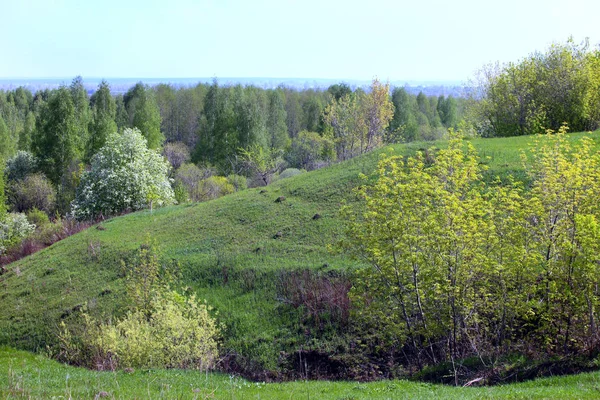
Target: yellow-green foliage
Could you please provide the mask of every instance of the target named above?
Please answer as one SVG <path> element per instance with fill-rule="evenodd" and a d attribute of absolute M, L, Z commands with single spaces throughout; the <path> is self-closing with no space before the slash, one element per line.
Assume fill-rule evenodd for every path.
<path fill-rule="evenodd" d="M 226 177 L 220 176 L 212 176 L 208 178 L 201 181 L 198 188 L 199 198 L 204 201 L 218 198 L 225 195 L 230 194 L 235 192 L 234 186 L 230 183 Z"/>
<path fill-rule="evenodd" d="M 63 322 L 60 336 L 61 350 L 60 357 L 67 361 L 81 364 L 100 369 L 110 369 L 130 367 L 192 368 L 201 369 L 211 368 L 218 353 L 218 340 L 220 330 L 207 305 L 196 299 L 195 295 L 186 296 L 170 289 L 169 285 L 175 276 L 171 270 L 161 265 L 155 247 L 149 244 L 143 244 L 131 266 L 124 263 L 127 292 L 132 303 L 132 308 L 120 321 L 101 323 L 84 312 L 82 327 L 77 333 L 73 333 Z"/>
<path fill-rule="evenodd" d="M 569 145 L 564 127 L 558 132 L 538 137 L 529 173 L 533 183 L 531 191 L 524 192 L 520 184 L 511 181 L 486 185 L 482 178 L 483 168 L 472 146 L 453 134 L 447 149 L 428 152 L 436 155 L 428 160 L 422 153 L 406 159 L 396 156 L 381 158 L 375 184 L 361 186 L 356 192 L 364 200 L 359 210 L 347 206 L 342 213 L 350 222 L 343 248 L 372 265 L 358 274 L 352 293 L 358 319 L 365 326 L 403 348 L 406 356 L 420 365 L 467 356 L 529 350 L 551 353 L 564 353 L 598 348 L 599 326 L 600 247 L 598 243 L 600 214 L 600 153 L 592 151 L 592 140 L 583 138 L 577 147 Z"/>
<path fill-rule="evenodd" d="M 113 324 L 102 324 L 96 329 L 89 329 L 92 335 L 89 339 L 97 354 L 104 359 L 110 358 L 120 367 L 150 367 L 211 369 L 218 353 L 217 340 L 219 329 L 214 319 L 210 316 L 208 307 L 196 299 L 193 295 L 188 298 L 174 291 L 157 292 L 151 302 L 152 312 L 149 318 L 140 310 L 131 311 L 122 319 Z"/>

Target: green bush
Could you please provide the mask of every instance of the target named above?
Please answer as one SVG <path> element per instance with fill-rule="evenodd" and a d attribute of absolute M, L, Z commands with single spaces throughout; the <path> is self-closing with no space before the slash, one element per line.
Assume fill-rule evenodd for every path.
<path fill-rule="evenodd" d="M 36 173 L 27 176 L 22 180 L 9 183 L 9 202 L 13 210 L 19 212 L 23 212 L 35 208 L 50 213 L 56 208 L 56 192 L 51 182 L 41 173 Z"/>
<path fill-rule="evenodd" d="M 28 175 L 33 173 L 37 171 L 39 163 L 35 156 L 28 152 L 19 150 L 16 155 L 7 161 L 6 166 L 6 176 L 9 181 L 15 181 L 24 179 Z"/>
<path fill-rule="evenodd" d="M 235 191 L 238 191 L 247 189 L 248 185 L 247 179 L 246 177 L 241 175 L 232 174 L 227 176 L 227 179 L 230 184 L 234 187 Z"/>
<path fill-rule="evenodd" d="M 128 297 L 132 307 L 125 317 L 115 322 L 100 323 L 86 313 L 82 314 L 83 321 L 70 327 L 63 322 L 58 336 L 60 347 L 59 359 L 65 361 L 98 369 L 111 369 L 131 367 L 156 368 L 181 368 L 208 369 L 213 367 L 218 353 L 218 341 L 220 334 L 220 329 L 215 320 L 209 313 L 211 309 L 204 303 L 198 301 L 194 295 L 185 296 L 171 289 L 169 285 L 175 280 L 178 272 L 173 270 L 174 265 L 162 265 L 159 259 L 159 254 L 153 242 L 149 240 L 141 245 L 135 260 L 130 264 L 123 263 Z"/>
<path fill-rule="evenodd" d="M 200 182 L 198 189 L 198 193 L 197 197 L 201 200 L 205 201 L 218 198 L 228 194 L 234 193 L 235 189 L 233 185 L 229 182 L 227 178 L 220 176 L 212 176 Z"/>
<path fill-rule="evenodd" d="M 173 188 L 175 200 L 177 204 L 179 204 L 186 203 L 189 199 L 188 193 L 186 188 L 185 187 L 181 182 L 177 181 L 176 181 Z"/>
<path fill-rule="evenodd" d="M 20 213 L 8 213 L 0 223 L 0 255 L 8 249 L 17 245 L 24 239 L 31 235 L 35 229 L 35 225 L 30 224 L 24 214 Z"/>
<path fill-rule="evenodd" d="M 218 353 L 217 344 L 219 329 L 215 321 L 209 314 L 209 308 L 197 300 L 193 295 L 187 298 L 174 291 L 164 291 L 156 294 L 152 301 L 152 313 L 149 319 L 142 310 L 131 311 L 125 317 L 114 324 L 108 323 L 94 326 L 95 322 L 91 318 L 85 319 L 89 325 L 87 330 L 88 336 L 84 340 L 91 348 L 96 360 L 109 360 L 113 368 L 137 367 L 152 368 L 181 368 L 208 369 L 213 367 Z"/>
<path fill-rule="evenodd" d="M 45 226 L 51 223 L 48 216 L 45 212 L 34 207 L 33 209 L 29 210 L 26 214 L 27 220 L 38 228 Z"/>
<path fill-rule="evenodd" d="M 287 168 L 278 175 L 278 179 L 283 179 L 298 175 L 299 175 L 305 172 L 306 171 L 295 168 Z"/>

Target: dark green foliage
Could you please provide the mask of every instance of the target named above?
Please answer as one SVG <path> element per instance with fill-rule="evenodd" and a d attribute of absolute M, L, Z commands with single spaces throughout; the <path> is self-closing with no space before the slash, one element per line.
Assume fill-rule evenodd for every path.
<path fill-rule="evenodd" d="M 295 138 L 300 131 L 302 127 L 302 123 L 303 111 L 300 101 L 300 94 L 296 91 L 289 89 L 285 91 L 286 102 L 285 106 L 286 112 L 286 122 L 288 133 L 291 138 Z"/>
<path fill-rule="evenodd" d="M 31 147 L 32 139 L 35 133 L 36 125 L 36 118 L 35 113 L 31 111 L 27 113 L 24 125 L 24 128 L 19 137 L 18 148 L 19 150 L 30 151 Z"/>
<path fill-rule="evenodd" d="M 226 163 L 227 157 L 231 151 L 230 145 L 237 145 L 235 117 L 232 102 L 226 90 L 220 89 L 216 80 L 215 80 L 208 90 L 204 103 L 204 108 L 202 117 L 198 132 L 199 139 L 193 157 L 194 162 L 202 161 L 217 165 L 222 165 Z"/>
<path fill-rule="evenodd" d="M 86 149 L 86 159 L 89 161 L 105 143 L 108 135 L 117 131 L 117 125 L 115 121 L 117 108 L 115 100 L 111 94 L 109 85 L 106 81 L 102 81 L 99 85 L 97 90 L 92 96 L 90 100 L 92 110 L 92 114 L 89 131 L 89 138 Z"/>
<path fill-rule="evenodd" d="M 37 171 L 39 167 L 39 162 L 36 157 L 32 154 L 26 151 L 18 151 L 16 155 L 7 161 L 5 170 L 6 176 L 9 181 L 16 181 L 24 179 L 28 175 L 33 173 Z"/>
<path fill-rule="evenodd" d="M 115 98 L 116 107 L 116 111 L 115 122 L 116 122 L 118 131 L 121 132 L 126 128 L 130 126 L 128 113 L 125 107 L 124 99 L 124 95 L 117 95 Z"/>
<path fill-rule="evenodd" d="M 445 99 L 443 95 L 438 98 L 437 105 L 437 112 L 442 123 L 445 127 L 450 128 L 455 128 L 458 122 L 457 107 L 457 103 L 455 99 L 451 96 L 446 97 Z"/>
<path fill-rule="evenodd" d="M 47 103 L 43 105 L 40 111 L 38 126 L 32 144 L 32 152 L 40 161 L 40 166 L 50 180 L 56 185 L 60 184 L 61 178 L 71 164 L 81 156 L 82 144 L 78 136 L 78 122 L 71 94 L 67 88 L 62 87 L 52 92 Z"/>
<path fill-rule="evenodd" d="M 303 95 L 302 110 L 304 118 L 302 128 L 308 131 L 323 133 L 323 122 L 322 115 L 325 108 L 325 104 L 320 93 L 311 90 L 307 90 L 302 93 Z"/>
<path fill-rule="evenodd" d="M 11 135 L 8 128 L 1 115 L 0 116 L 0 158 L 6 159 L 12 156 L 16 148 L 16 144 Z"/>
<path fill-rule="evenodd" d="M 161 146 L 165 138 L 161 131 L 161 118 L 159 109 L 153 91 L 149 88 L 140 82 L 133 87 L 125 94 L 123 99 L 125 108 L 128 116 L 129 127 L 137 127 L 142 133 L 147 140 L 149 149 L 157 149 Z"/>
<path fill-rule="evenodd" d="M 258 146 L 266 148 L 273 146 L 285 146 L 287 139 L 287 133 L 285 127 L 285 114 L 282 93 L 275 91 L 268 92 L 251 86 L 243 87 L 239 85 L 232 87 L 220 87 L 216 80 L 209 88 L 204 101 L 204 109 L 198 131 L 198 142 L 192 159 L 196 162 L 207 162 L 218 167 L 224 173 L 229 173 L 236 167 L 238 150 Z"/>
<path fill-rule="evenodd" d="M 275 90 L 267 92 L 268 104 L 268 114 L 266 123 L 267 127 L 267 136 L 269 140 L 269 146 L 273 149 L 283 149 L 287 144 L 289 140 L 286 123 L 287 114 L 285 110 L 284 95 L 281 90 Z"/>
<path fill-rule="evenodd" d="M 89 127 L 92 117 L 90 109 L 89 99 L 86 91 L 83 85 L 83 80 L 81 76 L 77 76 L 73 80 L 69 88 L 73 102 L 75 112 L 77 131 L 76 135 L 78 143 L 77 147 L 82 151 L 82 155 L 89 138 Z"/>
<path fill-rule="evenodd" d="M 339 84 L 335 84 L 331 86 L 327 89 L 327 91 L 332 97 L 336 101 L 352 93 L 352 89 L 345 83 L 341 83 Z"/>
<path fill-rule="evenodd" d="M 1 220 L 5 217 L 7 209 L 6 205 L 5 184 L 4 162 L 4 160 L 0 158 L 0 220 Z"/>
<path fill-rule="evenodd" d="M 56 192 L 53 186 L 45 176 L 41 173 L 34 173 L 28 175 L 21 180 L 9 183 L 9 197 L 12 210 L 19 212 L 24 212 L 36 208 L 50 214 L 54 211 L 56 204 Z"/>
<path fill-rule="evenodd" d="M 416 140 L 418 133 L 418 128 L 417 121 L 415 117 L 415 112 L 416 104 L 407 91 L 403 88 L 395 88 L 392 93 L 392 101 L 394 105 L 394 113 L 392 121 L 390 123 L 390 138 L 387 140 L 392 143 L 403 142 L 408 142 Z"/>

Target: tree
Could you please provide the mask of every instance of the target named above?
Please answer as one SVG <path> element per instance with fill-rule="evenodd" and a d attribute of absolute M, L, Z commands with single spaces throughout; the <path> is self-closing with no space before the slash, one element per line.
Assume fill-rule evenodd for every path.
<path fill-rule="evenodd" d="M 201 169 L 193 163 L 185 163 L 178 168 L 175 173 L 175 182 L 185 188 L 188 197 L 194 201 L 200 201 L 201 198 L 199 190 L 201 181 L 212 176 L 212 171 L 205 169 Z"/>
<path fill-rule="evenodd" d="M 293 167 L 311 170 L 319 167 L 319 163 L 326 163 L 332 161 L 335 157 L 335 152 L 333 142 L 315 132 L 302 131 L 298 135 L 292 142 L 288 150 L 285 154 L 286 161 Z"/>
<path fill-rule="evenodd" d="M 182 165 L 190 160 L 190 153 L 189 149 L 185 143 L 179 142 L 166 143 L 162 153 L 170 163 L 174 170 L 176 170 Z"/>
<path fill-rule="evenodd" d="M 231 150 L 231 145 L 237 145 L 236 124 L 236 114 L 234 110 L 234 106 L 227 90 L 219 87 L 218 82 L 215 80 L 208 90 L 204 103 L 204 107 L 201 120 L 198 129 L 198 142 L 194 154 L 192 158 L 194 162 L 208 162 L 214 165 L 221 166 L 225 166 Z"/>
<path fill-rule="evenodd" d="M 8 128 L 0 114 L 0 158 L 5 159 L 11 157 L 16 149 L 16 144 L 11 135 Z"/>
<path fill-rule="evenodd" d="M 281 156 L 281 152 L 277 150 L 265 149 L 259 145 L 255 144 L 247 149 L 239 149 L 241 157 L 247 168 L 250 172 L 259 178 L 260 185 L 268 185 L 271 181 L 273 175 L 279 171 L 283 167 L 284 162 Z"/>
<path fill-rule="evenodd" d="M 373 185 L 365 185 L 356 190 L 364 200 L 364 209 L 356 213 L 348 206 L 342 213 L 350 222 L 343 248 L 368 263 L 370 267 L 362 271 L 353 293 L 355 300 L 359 302 L 362 316 L 372 323 L 375 319 L 382 328 L 394 333 L 393 339 L 411 348 L 411 355 L 421 367 L 425 356 L 428 362 L 434 362 L 449 355 L 453 360 L 461 357 L 466 334 L 465 320 L 473 307 L 471 296 L 478 296 L 478 288 L 471 286 L 472 280 L 485 273 L 492 263 L 483 250 L 489 242 L 493 226 L 489 213 L 487 200 L 472 186 L 480 179 L 481 168 L 471 145 L 464 146 L 461 140 L 455 137 L 444 150 L 439 151 L 433 164 L 428 165 L 422 153 L 405 161 L 399 155 L 383 158 L 378 167 L 378 181 Z"/>
<path fill-rule="evenodd" d="M 271 149 L 283 149 L 287 144 L 289 140 L 286 123 L 286 119 L 285 102 L 283 93 L 279 90 L 274 90 L 267 92 L 268 106 L 268 112 L 266 124 L 267 130 L 267 135 Z"/>
<path fill-rule="evenodd" d="M 6 205 L 5 184 L 4 162 L 0 157 L 0 220 L 3 220 L 5 218 L 7 209 Z"/>
<path fill-rule="evenodd" d="M 301 129 L 302 124 L 303 110 L 300 103 L 300 97 L 298 92 L 294 90 L 290 89 L 286 89 L 285 94 L 286 123 L 289 137 L 293 139 L 297 136 Z"/>
<path fill-rule="evenodd" d="M 332 101 L 325 110 L 325 121 L 332 127 L 336 144 L 338 159 L 344 160 L 371 150 L 383 143 L 385 132 L 393 116 L 393 105 L 389 98 L 389 85 L 383 85 L 375 78 L 368 94 L 358 90 L 354 93 L 346 95 L 337 100 Z"/>
<path fill-rule="evenodd" d="M 347 84 L 343 83 L 338 83 L 340 84 L 335 84 L 330 86 L 327 90 L 328 93 L 332 96 L 333 100 L 338 101 L 344 97 L 350 95 L 352 92 L 352 90 Z"/>
<path fill-rule="evenodd" d="M 366 137 L 361 140 L 365 142 L 363 146 L 365 151 L 369 151 L 379 146 L 383 143 L 385 132 L 393 116 L 393 106 L 389 96 L 389 84 L 382 84 L 375 78 L 370 86 L 370 92 L 364 98 L 362 106 L 364 108 L 363 112 L 366 119 Z"/>
<path fill-rule="evenodd" d="M 19 137 L 18 150 L 31 151 L 31 147 L 32 139 L 35 133 L 36 125 L 36 118 L 35 113 L 31 111 L 27 113 L 25 121 L 24 128 Z"/>
<path fill-rule="evenodd" d="M 81 154 L 80 142 L 78 136 L 77 118 L 71 94 L 67 88 L 61 87 L 52 93 L 47 103 L 41 107 L 38 126 L 39 129 L 34 137 L 32 145 L 33 154 L 40 160 L 40 166 L 50 180 L 56 185 L 60 184 L 61 178 L 73 162 L 80 158 Z"/>
<path fill-rule="evenodd" d="M 358 95 L 350 94 L 342 97 L 338 100 L 334 101 L 327 106 L 324 113 L 325 122 L 333 129 L 333 136 L 336 148 L 337 158 L 342 161 L 353 157 L 361 153 L 361 139 L 365 134 L 365 122 L 363 116 L 361 115 Z"/>
<path fill-rule="evenodd" d="M 600 282 L 598 273 L 600 272 L 598 247 L 600 212 L 596 194 L 600 191 L 600 156 L 591 138 L 585 138 L 576 146 L 571 145 L 566 136 L 567 127 L 563 126 L 558 132 L 548 131 L 544 138 L 538 138 L 533 155 L 529 174 L 533 181 L 531 192 L 532 196 L 529 206 L 532 211 L 534 223 L 531 230 L 536 245 L 534 249 L 538 262 L 539 279 L 537 295 L 540 301 L 534 312 L 541 317 L 537 321 L 537 329 L 550 345 L 548 350 L 555 351 L 560 347 L 566 353 L 580 340 L 592 347 L 597 344 L 598 316 L 596 312 L 600 302 L 597 289 Z"/>
<path fill-rule="evenodd" d="M 104 147 L 92 158 L 90 170 L 85 172 L 81 178 L 81 182 L 77 190 L 77 195 L 72 205 L 72 214 L 79 219 L 92 219 L 101 216 L 113 215 L 128 210 L 138 210 L 149 206 L 149 198 L 158 205 L 167 205 L 173 202 L 173 192 L 168 178 L 169 164 L 161 155 L 152 149 L 148 149 L 146 140 L 138 129 L 125 129 L 122 135 L 114 133 L 109 136 Z"/>
<path fill-rule="evenodd" d="M 312 90 L 306 90 L 303 92 L 302 103 L 303 123 L 301 127 L 307 131 L 322 133 L 323 127 L 322 115 L 324 108 L 324 106 L 319 93 Z"/>
<path fill-rule="evenodd" d="M 593 67 L 597 53 L 589 51 L 587 41 L 578 46 L 571 38 L 566 44 L 553 44 L 546 51 L 532 54 L 517 63 L 509 63 L 505 65 L 493 65 L 484 67 L 479 75 L 479 81 L 471 86 L 475 88 L 471 94 L 471 119 L 479 133 L 485 136 L 506 136 L 542 133 L 547 129 L 558 130 L 565 121 L 574 130 L 596 129 L 598 125 L 588 102 L 595 98 L 599 70 Z"/>
<path fill-rule="evenodd" d="M 24 179 L 26 176 L 35 172 L 38 170 L 39 163 L 36 157 L 29 152 L 19 150 L 17 154 L 6 162 L 6 167 L 5 174 L 9 181 L 16 181 Z"/>
<path fill-rule="evenodd" d="M 418 127 L 417 120 L 415 116 L 415 112 L 416 104 L 414 98 L 403 88 L 394 88 L 392 95 L 392 102 L 394 106 L 394 114 L 392 119 L 390 122 L 390 132 L 388 141 L 392 143 L 401 142 L 409 142 L 417 139 L 418 131 Z"/>
<path fill-rule="evenodd" d="M 140 82 L 130 89 L 124 96 L 124 105 L 129 117 L 129 127 L 133 128 L 136 127 L 142 132 L 148 143 L 148 148 L 153 149 L 157 149 L 161 146 L 165 138 L 161 131 L 161 118 L 159 109 L 153 92 L 147 87 Z"/>
<path fill-rule="evenodd" d="M 438 99 L 437 108 L 437 112 L 442 124 L 447 128 L 455 128 L 458 122 L 457 111 L 457 103 L 455 99 L 451 96 L 445 98 L 442 94 Z"/>
<path fill-rule="evenodd" d="M 78 142 L 78 146 L 83 155 L 84 153 L 85 147 L 89 139 L 89 125 L 92 117 L 89 105 L 89 100 L 86 89 L 83 84 L 83 80 L 81 76 L 77 76 L 73 80 L 69 88 L 73 102 L 75 113 L 77 131 L 76 135 Z"/>
<path fill-rule="evenodd" d="M 91 160 L 92 156 L 104 145 L 108 136 L 112 133 L 117 131 L 117 125 L 115 121 L 116 115 L 116 103 L 110 92 L 110 86 L 104 79 L 99 85 L 97 91 L 91 96 L 92 115 L 89 132 L 89 138 L 86 149 L 86 159 Z"/>

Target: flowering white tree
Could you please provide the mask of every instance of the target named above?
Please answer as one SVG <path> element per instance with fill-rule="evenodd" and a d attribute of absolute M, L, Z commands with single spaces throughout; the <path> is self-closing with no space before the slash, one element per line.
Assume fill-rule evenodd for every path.
<path fill-rule="evenodd" d="M 159 206 L 174 203 L 174 195 L 168 176 L 170 165 L 157 151 L 148 149 L 146 140 L 137 128 L 127 129 L 121 134 L 114 133 L 107 138 L 106 143 L 91 160 L 91 169 L 83 174 L 75 199 L 72 204 L 72 214 L 78 219 L 92 219 L 101 215 L 106 216 L 129 210 L 137 210 L 145 208 L 151 205 Z"/>

